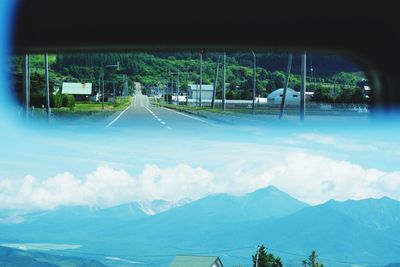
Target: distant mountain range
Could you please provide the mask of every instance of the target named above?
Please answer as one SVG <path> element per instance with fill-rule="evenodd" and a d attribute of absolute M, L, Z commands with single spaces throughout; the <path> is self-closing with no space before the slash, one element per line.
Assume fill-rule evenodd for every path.
<path fill-rule="evenodd" d="M 76 257 L 72 257 L 60 256 L 39 252 L 31 251 L 27 251 L 4 247 L 0 246 L 0 266 L 5 267 L 56 267 L 60 266 L 77 267 L 105 267 L 106 265 L 94 260 L 80 258 Z"/>
<path fill-rule="evenodd" d="M 174 254 L 203 254 L 219 256 L 226 265 L 249 265 L 257 244 L 265 244 L 271 252 L 281 257 L 286 266 L 299 266 L 312 250 L 316 250 L 325 266 L 352 266 L 356 264 L 365 265 L 383 266 L 400 261 L 400 202 L 389 198 L 356 200 L 352 200 L 341 202 L 332 200 L 320 205 L 311 206 L 296 199 L 274 187 L 271 186 L 242 196 L 234 196 L 226 194 L 211 195 L 196 201 L 186 200 L 179 204 L 174 204 L 161 201 L 152 203 L 131 203 L 111 208 L 99 210 L 82 207 L 65 207 L 53 211 L 33 213 L 25 216 L 25 221 L 18 224 L 0 224 L 0 237 L 17 242 L 46 242 L 80 244 L 80 253 L 96 253 L 100 260 L 108 256 L 132 259 L 159 266 L 167 266 Z"/>

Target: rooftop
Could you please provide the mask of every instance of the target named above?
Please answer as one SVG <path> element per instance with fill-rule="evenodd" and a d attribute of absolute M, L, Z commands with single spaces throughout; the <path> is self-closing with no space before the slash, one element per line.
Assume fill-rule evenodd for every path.
<path fill-rule="evenodd" d="M 205 91 L 212 91 L 213 89 L 213 85 L 207 84 L 202 84 L 201 89 Z M 189 86 L 191 90 L 200 90 L 200 84 L 190 84 L 187 86 Z"/>
<path fill-rule="evenodd" d="M 169 266 L 170 267 L 188 267 L 186 266 L 195 267 L 221 267 L 223 266 L 218 256 L 209 256 L 189 255 L 177 255 Z"/>

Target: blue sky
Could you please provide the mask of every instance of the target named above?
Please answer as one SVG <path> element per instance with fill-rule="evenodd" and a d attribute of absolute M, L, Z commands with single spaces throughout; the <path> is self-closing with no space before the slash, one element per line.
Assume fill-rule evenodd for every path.
<path fill-rule="evenodd" d="M 186 131 L 135 131 L 97 128 L 82 130 L 75 128 L 22 127 L 18 124 L 9 124 L 0 135 L 2 151 L 0 155 L 0 209 L 49 209 L 62 205 L 84 205 L 106 207 L 133 201 L 160 199 L 175 201 L 184 198 L 196 199 L 216 193 L 244 194 L 269 185 L 274 185 L 297 198 L 311 204 L 319 204 L 332 198 L 340 200 L 388 196 L 400 200 L 400 144 L 396 137 L 398 127 L 363 121 L 342 127 L 343 123 L 276 124 L 238 123 L 202 133 Z"/>

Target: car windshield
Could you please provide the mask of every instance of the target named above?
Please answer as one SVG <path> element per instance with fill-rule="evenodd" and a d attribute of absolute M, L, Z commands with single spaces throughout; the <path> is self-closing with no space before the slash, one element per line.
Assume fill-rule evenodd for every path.
<path fill-rule="evenodd" d="M 400 266 L 400 158 L 399 123 L 372 116 L 371 100 L 377 92 L 369 85 L 368 74 L 356 63 L 340 55 L 320 52 L 232 51 L 202 51 L 165 51 L 98 53 L 72 53 L 15 55 L 9 58 L 9 74 L 12 81 L 7 108 L 8 112 L 0 138 L 0 265 L 11 266 L 249 266 L 311 266 Z"/>

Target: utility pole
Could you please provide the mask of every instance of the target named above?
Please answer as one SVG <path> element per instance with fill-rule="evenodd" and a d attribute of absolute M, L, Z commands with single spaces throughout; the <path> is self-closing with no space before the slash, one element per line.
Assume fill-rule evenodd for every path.
<path fill-rule="evenodd" d="M 301 57 L 301 82 L 300 101 L 300 121 L 303 122 L 304 122 L 305 118 L 305 106 L 306 98 L 305 100 L 306 84 L 306 52 L 304 52 Z"/>
<path fill-rule="evenodd" d="M 203 52 L 202 50 L 200 53 L 200 79 L 199 96 L 199 105 L 201 108 L 202 104 L 202 83 L 203 67 L 202 51 Z"/>
<path fill-rule="evenodd" d="M 51 113 L 50 106 L 50 98 L 49 89 L 49 85 L 48 60 L 48 53 L 45 53 L 45 83 L 46 89 L 45 87 L 46 95 L 46 103 L 47 119 L 49 122 L 50 118 L 50 111 Z"/>
<path fill-rule="evenodd" d="M 123 92 L 124 100 L 126 100 L 126 96 L 128 95 L 128 89 L 129 91 L 128 87 L 128 83 L 127 76 L 125 73 L 124 78 L 124 90 Z"/>
<path fill-rule="evenodd" d="M 104 111 L 104 94 L 105 94 L 104 90 L 105 92 L 104 87 L 104 72 L 103 70 L 102 77 L 102 84 L 101 82 L 102 86 L 102 111 Z"/>
<path fill-rule="evenodd" d="M 116 101 L 115 86 L 115 80 L 113 80 L 113 102 L 115 105 Z"/>
<path fill-rule="evenodd" d="M 252 113 L 255 114 L 255 108 L 256 92 L 256 56 L 254 52 L 252 50 L 251 52 L 253 55 L 254 60 L 253 63 L 253 94 L 252 109 Z"/>
<path fill-rule="evenodd" d="M 28 102 L 27 105 L 29 109 L 30 107 L 30 103 L 31 89 L 31 85 L 30 87 L 31 81 L 30 79 L 31 75 L 30 66 L 30 62 L 29 53 L 27 56 L 27 83 L 28 81 L 27 86 L 28 99 L 27 97 Z M 28 114 L 29 116 L 29 113 Z"/>
<path fill-rule="evenodd" d="M 311 53 L 309 53 L 310 65 L 311 80 L 312 83 L 314 79 L 312 78 L 314 77 L 313 74 L 314 68 L 313 70 L 312 58 Z"/>
<path fill-rule="evenodd" d="M 123 77 L 123 83 L 122 88 L 120 92 L 120 96 L 122 96 L 122 99 L 125 100 L 126 88 L 126 74 L 124 74 Z"/>
<path fill-rule="evenodd" d="M 213 93 L 212 97 L 211 108 L 214 109 L 215 107 L 215 103 L 216 93 L 218 81 L 218 76 L 219 62 L 217 62 L 216 65 L 215 75 L 214 84 Z"/>
<path fill-rule="evenodd" d="M 104 111 L 104 71 L 105 73 L 104 69 L 115 67 L 117 68 L 117 71 L 119 71 L 119 67 L 120 67 L 119 61 L 117 61 L 117 64 L 112 65 L 108 65 L 104 66 L 102 78 L 103 79 L 102 88 L 102 111 Z M 115 84 L 114 86 L 114 102 L 115 100 Z"/>
<path fill-rule="evenodd" d="M 26 53 L 24 58 L 23 65 L 23 85 L 25 100 L 25 118 L 27 119 L 29 118 L 30 98 L 30 70 L 29 55 L 27 54 Z"/>
<path fill-rule="evenodd" d="M 171 99 L 171 103 L 169 104 L 172 104 L 173 98 L 173 88 L 174 82 L 173 77 L 173 73 L 171 73 L 171 85 L 170 89 L 171 87 L 170 91 Z"/>
<path fill-rule="evenodd" d="M 226 105 L 226 85 L 225 87 L 226 79 L 226 52 L 224 52 L 223 59 L 223 79 L 222 84 L 223 82 L 222 91 L 222 110 L 225 111 Z"/>
<path fill-rule="evenodd" d="M 98 83 L 98 88 L 97 93 L 98 95 L 101 91 L 101 73 L 99 76 Z M 96 97 L 96 102 L 97 100 L 97 95 Z"/>
<path fill-rule="evenodd" d="M 177 79 L 175 83 L 176 88 L 175 93 L 176 91 L 176 105 L 179 105 L 179 70 L 175 71 L 177 72 L 170 72 L 171 78 L 171 100 L 173 103 L 174 97 L 174 77 L 175 73 L 177 75 L 176 78 Z"/>
<path fill-rule="evenodd" d="M 177 105 L 179 105 L 179 95 L 180 91 L 179 86 L 179 69 L 177 72 L 177 99 L 176 97 L 177 101 Z"/>
<path fill-rule="evenodd" d="M 189 83 L 188 85 L 189 78 L 189 74 L 188 70 L 189 68 L 190 67 L 186 66 L 186 87 L 187 85 L 186 92 L 186 106 L 188 105 L 189 91 Z"/>
<path fill-rule="evenodd" d="M 283 90 L 281 104 L 280 103 L 280 108 L 279 119 L 282 119 L 284 111 L 285 105 L 286 96 L 289 80 L 290 75 L 291 71 L 293 56 L 292 52 L 291 54 L 289 54 L 288 62 L 285 79 L 285 85 Z"/>
<path fill-rule="evenodd" d="M 255 267 L 258 267 L 259 255 L 259 246 L 257 246 L 256 261 Z"/>

